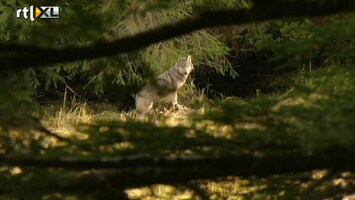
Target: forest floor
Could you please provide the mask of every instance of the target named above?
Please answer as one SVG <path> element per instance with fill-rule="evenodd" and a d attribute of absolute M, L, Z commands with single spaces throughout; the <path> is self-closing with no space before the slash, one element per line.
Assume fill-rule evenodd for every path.
<path fill-rule="evenodd" d="M 47 149 L 40 154 L 50 157 L 55 155 L 89 157 L 111 156 L 148 155 L 157 156 L 226 155 L 248 153 L 265 153 L 280 151 L 298 150 L 302 152 L 313 153 L 321 152 L 330 147 L 339 147 L 353 152 L 355 144 L 354 128 L 355 110 L 355 71 L 353 67 L 328 67 L 314 70 L 313 72 L 302 71 L 284 81 L 288 88 L 286 92 L 274 94 L 260 94 L 254 98 L 244 99 L 230 97 L 212 101 L 204 98 L 202 93 L 195 94 L 192 99 L 182 96 L 181 101 L 185 108 L 178 110 L 164 108 L 164 104 L 160 104 L 155 107 L 147 122 L 138 122 L 134 120 L 134 111 L 122 112 L 114 105 L 105 103 L 95 104 L 65 100 L 65 104 L 46 106 L 43 110 L 43 125 L 49 130 L 66 138 L 74 138 L 80 142 L 74 144 L 75 148 L 54 138 L 46 137 L 41 144 Z M 338 199 L 351 200 L 355 199 L 355 173 L 350 171 L 334 171 L 326 169 L 318 169 L 311 171 L 263 176 L 252 176 L 244 177 L 232 176 L 213 179 L 191 181 L 185 184 L 165 185 L 155 185 L 125 188 L 124 192 L 131 199 L 303 199 Z M 31 196 L 31 180 L 37 173 L 35 169 L 30 177 L 23 168 L 0 168 L 0 179 L 10 187 L 17 184 L 20 178 L 25 192 L 27 188 Z M 57 192 L 41 195 L 42 199 L 94 199 L 103 194 L 89 193 L 78 196 L 74 194 Z M 18 178 L 6 178 L 12 175 Z M 44 181 L 41 185 L 49 184 Z M 47 174 L 53 173 L 50 169 Z"/>

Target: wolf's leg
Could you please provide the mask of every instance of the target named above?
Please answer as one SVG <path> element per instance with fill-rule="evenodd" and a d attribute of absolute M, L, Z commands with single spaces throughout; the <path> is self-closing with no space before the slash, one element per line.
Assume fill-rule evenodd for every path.
<path fill-rule="evenodd" d="M 176 92 L 175 90 L 173 94 L 171 94 L 171 102 L 172 106 L 174 106 L 178 104 L 177 97 L 177 89 Z"/>
<path fill-rule="evenodd" d="M 177 97 L 177 90 L 172 94 L 171 94 L 170 98 L 171 96 L 171 104 L 173 108 L 180 110 L 182 107 L 178 102 Z"/>
<path fill-rule="evenodd" d="M 147 114 L 152 107 L 153 106 L 153 102 L 149 100 L 143 96 L 136 95 L 136 103 L 137 117 L 140 121 L 144 120 L 145 115 Z"/>

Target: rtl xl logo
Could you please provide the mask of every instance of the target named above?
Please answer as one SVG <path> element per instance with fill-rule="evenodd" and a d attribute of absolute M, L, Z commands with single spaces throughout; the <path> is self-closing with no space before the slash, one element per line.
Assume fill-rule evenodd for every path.
<path fill-rule="evenodd" d="M 33 21 L 38 18 L 47 19 L 45 18 L 50 19 L 59 18 L 59 7 L 57 6 L 42 6 L 38 7 L 30 6 L 30 8 L 24 7 L 22 10 L 21 8 L 17 10 L 17 18 L 21 18 L 21 14 L 23 17 L 23 18 L 27 20 L 28 18 L 32 21 Z"/>

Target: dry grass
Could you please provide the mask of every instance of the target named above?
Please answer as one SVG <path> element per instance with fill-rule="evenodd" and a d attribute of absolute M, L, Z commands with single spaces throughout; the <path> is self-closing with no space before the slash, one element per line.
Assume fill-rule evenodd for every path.
<path fill-rule="evenodd" d="M 206 195 L 211 199 L 234 199 L 238 200 L 247 199 L 281 199 L 298 198 L 302 199 L 304 194 L 311 191 L 316 194 L 322 194 L 329 189 L 343 191 L 349 191 L 350 187 L 355 185 L 355 177 L 353 173 L 347 172 L 331 174 L 326 170 L 317 170 L 312 172 L 293 175 L 283 175 L 268 177 L 261 179 L 251 177 L 249 178 L 227 177 L 216 180 L 194 181 L 195 188 L 188 185 L 155 185 L 144 187 L 126 189 L 125 192 L 130 199 L 134 199 L 153 200 L 157 199 L 166 200 L 174 199 L 178 200 L 187 199 L 203 199 Z M 46 109 L 45 117 L 43 119 L 43 124 L 53 131 L 59 133 L 63 136 L 68 137 L 75 135 L 76 131 L 76 126 L 80 124 L 91 124 L 97 121 L 125 121 L 134 119 L 134 112 L 125 112 L 119 111 L 117 107 L 109 104 L 105 104 L 90 106 L 86 103 L 81 103 L 69 108 L 60 108 L 56 111 L 53 109 Z M 166 109 L 160 105 L 152 111 L 149 120 L 159 126 L 177 126 L 179 125 L 188 126 L 192 125 L 188 115 L 204 113 L 205 107 L 196 110 L 186 107 L 180 110 Z M 228 139 L 234 131 L 232 126 L 226 125 L 222 125 L 209 120 L 205 120 L 193 125 L 202 128 L 208 133 L 217 138 L 221 137 Z M 233 128 L 253 130 L 264 130 L 267 128 L 255 123 L 241 123 Z M 291 104 L 294 105 L 302 102 L 292 101 L 288 99 L 278 102 L 277 107 Z M 340 197 L 340 199 L 353 200 L 354 195 L 348 192 L 348 195 Z M 14 168 L 14 173 L 19 170 Z M 279 109 L 274 107 L 270 109 Z M 204 194 L 200 194 L 202 190 Z M 293 194 L 299 192 L 299 194 Z"/>
<path fill-rule="evenodd" d="M 309 199 L 319 198 L 318 194 L 324 199 L 339 199 L 350 200 L 354 199 L 355 175 L 351 172 L 343 172 L 335 173 L 325 170 L 316 170 L 311 172 L 280 175 L 262 178 L 253 178 L 227 177 L 215 180 L 194 181 L 190 184 L 182 185 L 154 185 L 145 187 L 125 189 L 126 193 L 130 199 L 203 199 L 200 189 L 211 199 L 304 199 L 304 195 Z M 179 110 L 169 109 L 158 103 L 149 115 L 149 121 L 157 126 L 166 126 L 173 127 L 178 126 L 193 127 L 206 133 L 216 138 L 231 139 L 236 131 L 241 131 L 255 133 L 268 131 L 268 123 L 275 123 L 279 129 L 283 125 L 292 125 L 298 123 L 303 128 L 309 128 L 304 126 L 303 115 L 298 116 L 299 113 L 280 113 L 284 115 L 276 116 L 286 108 L 291 108 L 286 112 L 293 112 L 292 108 L 299 106 L 307 111 L 309 107 L 315 109 L 319 107 L 321 102 L 327 102 L 333 93 L 319 92 L 320 86 L 325 87 L 323 81 L 313 91 L 304 95 L 298 95 L 299 92 L 292 89 L 287 92 L 272 99 L 276 102 L 269 107 L 262 101 L 262 96 L 257 99 L 261 101 L 246 101 L 233 98 L 226 99 L 221 102 L 232 101 L 233 108 L 251 108 L 244 110 L 245 116 L 236 115 L 239 121 L 233 124 L 221 123 L 208 119 L 192 122 L 191 116 L 201 116 L 216 108 L 210 108 L 203 96 L 203 92 L 194 97 L 195 105 L 182 97 L 182 101 L 188 106 Z M 126 112 L 120 111 L 117 106 L 105 103 L 92 105 L 84 102 L 69 102 L 65 98 L 62 104 L 56 107 L 52 106 L 44 108 L 45 112 L 42 123 L 49 129 L 65 137 L 70 137 L 80 135 L 75 128 L 81 124 L 93 124 L 98 121 L 123 121 L 134 120 L 134 111 Z M 130 143 L 121 143 L 113 149 L 131 148 Z M 253 106 L 258 106 L 266 110 L 251 112 Z M 343 88 L 351 88 L 330 85 L 336 91 Z M 329 196 L 333 194 L 339 195 L 335 197 Z M 105 132 L 105 126 L 100 131 Z M 195 133 L 189 133 L 193 138 Z M 13 169 L 14 174 L 19 170 Z M 332 119 L 338 116 L 332 115 Z M 284 124 L 276 124 L 282 121 Z M 294 130 L 298 131 L 297 125 Z M 191 188 L 191 184 L 196 185 Z"/>

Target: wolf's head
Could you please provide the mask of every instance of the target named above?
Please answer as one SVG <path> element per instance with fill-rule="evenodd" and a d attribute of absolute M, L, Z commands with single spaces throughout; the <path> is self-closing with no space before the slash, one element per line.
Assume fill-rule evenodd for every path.
<path fill-rule="evenodd" d="M 191 57 L 189 54 L 188 57 L 182 60 L 178 63 L 178 71 L 180 75 L 182 75 L 187 78 L 187 77 L 191 72 L 194 68 L 193 64 L 192 63 Z"/>

